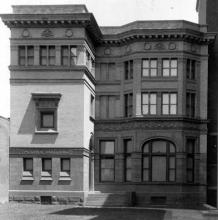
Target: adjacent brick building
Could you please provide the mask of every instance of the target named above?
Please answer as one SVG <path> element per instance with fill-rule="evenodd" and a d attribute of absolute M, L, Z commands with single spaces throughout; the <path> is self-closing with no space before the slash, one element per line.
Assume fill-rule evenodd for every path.
<path fill-rule="evenodd" d="M 119 198 L 129 204 L 142 205 L 165 205 L 181 207 L 199 206 L 206 202 L 207 178 L 207 129 L 208 57 L 208 45 L 214 41 L 215 35 L 207 32 L 206 26 L 185 21 L 138 21 L 117 27 L 99 27 L 93 15 L 82 5 L 69 5 L 65 6 L 13 6 L 13 14 L 0 15 L 4 22 L 11 30 L 11 80 L 11 97 L 10 162 L 10 199 L 18 201 L 65 203 L 83 202 L 87 200 L 87 204 L 96 204 L 100 198 L 105 205 L 109 199 Z"/>

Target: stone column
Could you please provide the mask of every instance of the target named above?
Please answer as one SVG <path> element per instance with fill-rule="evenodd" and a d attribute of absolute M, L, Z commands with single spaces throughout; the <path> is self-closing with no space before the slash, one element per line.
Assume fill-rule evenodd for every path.
<path fill-rule="evenodd" d="M 61 46 L 57 45 L 59 46 L 56 46 L 56 63 L 54 63 L 58 66 L 62 65 L 61 64 Z"/>
<path fill-rule="evenodd" d="M 132 182 L 141 182 L 142 176 L 141 177 L 142 162 L 141 164 L 142 160 L 141 153 L 137 152 L 133 152 L 132 155 Z"/>
<path fill-rule="evenodd" d="M 11 58 L 10 56 L 11 62 L 10 60 L 11 65 L 17 65 L 15 66 L 19 65 L 19 56 L 18 52 L 19 54 L 18 50 L 18 46 L 14 45 L 11 45 L 11 53 L 10 54 Z"/>

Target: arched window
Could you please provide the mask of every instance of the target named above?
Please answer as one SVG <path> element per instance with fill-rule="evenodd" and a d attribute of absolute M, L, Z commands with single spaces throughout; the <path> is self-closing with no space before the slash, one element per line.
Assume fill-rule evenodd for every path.
<path fill-rule="evenodd" d="M 154 139 L 156 140 L 151 140 L 145 143 L 142 148 L 142 180 L 145 181 L 171 182 L 175 181 L 176 179 L 176 152 L 175 145 L 171 142 L 166 140 L 160 139 Z"/>

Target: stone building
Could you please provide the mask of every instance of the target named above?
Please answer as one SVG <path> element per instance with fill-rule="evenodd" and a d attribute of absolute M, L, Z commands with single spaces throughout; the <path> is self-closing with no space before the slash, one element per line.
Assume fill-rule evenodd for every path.
<path fill-rule="evenodd" d="M 212 205 L 218 207 L 218 193 L 217 189 L 218 183 L 218 176 L 217 163 L 218 153 L 217 149 L 218 143 L 217 144 L 218 126 L 218 116 L 217 112 L 218 112 L 217 100 L 218 92 L 217 88 L 218 82 L 218 77 L 217 73 L 218 69 L 218 42 L 217 37 L 215 41 L 209 48 L 208 76 L 208 136 L 208 148 L 207 150 L 208 158 L 207 162 L 208 178 L 207 202 Z M 208 31 L 217 34 L 218 30 L 218 2 L 211 0 L 197 0 L 197 9 L 199 13 L 199 24 L 204 25 L 208 28 Z"/>
<path fill-rule="evenodd" d="M 52 6 L 13 6 L 13 13 L 1 15 L 3 21 L 11 30 L 11 55 L 10 76 L 11 92 L 10 167 L 10 200 L 49 203 L 67 203 L 84 202 L 89 205 L 164 205 L 180 207 L 195 207 L 206 203 L 207 177 L 207 139 L 208 45 L 214 41 L 215 35 L 207 32 L 207 26 L 184 21 L 137 21 L 118 27 L 99 27 L 92 13 L 88 12 L 84 5 L 54 5 Z"/>
<path fill-rule="evenodd" d="M 8 198 L 9 180 L 9 138 L 9 119 L 0 116 L 0 203 L 8 202 Z"/>

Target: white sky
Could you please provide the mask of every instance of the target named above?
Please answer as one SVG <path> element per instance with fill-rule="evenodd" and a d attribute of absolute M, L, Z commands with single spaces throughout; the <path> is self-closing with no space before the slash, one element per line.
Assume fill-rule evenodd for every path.
<path fill-rule="evenodd" d="M 18 5 L 59 4 L 86 4 L 89 11 L 93 13 L 96 19 L 97 23 L 101 26 L 108 26 L 121 25 L 137 20 L 186 20 L 194 22 L 197 22 L 197 14 L 195 10 L 196 6 L 196 0 L 37 0 L 4 0 L 1 2 L 0 13 L 12 13 L 11 5 Z M 9 42 L 10 32 L 8 28 L 0 21 L 0 68 L 0 115 L 6 117 L 10 117 L 10 110 L 9 77 L 9 72 L 8 67 L 10 63 L 10 51 Z"/>

